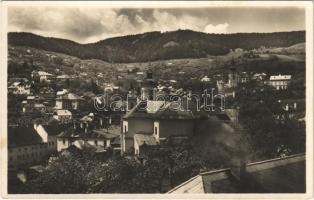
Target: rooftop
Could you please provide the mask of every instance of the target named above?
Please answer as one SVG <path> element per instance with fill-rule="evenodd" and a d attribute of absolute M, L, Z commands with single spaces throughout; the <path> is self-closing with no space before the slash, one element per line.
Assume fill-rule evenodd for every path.
<path fill-rule="evenodd" d="M 38 71 L 38 75 L 41 76 L 52 76 L 52 74 L 42 71 Z"/>
<path fill-rule="evenodd" d="M 79 128 L 74 129 L 72 127 L 65 130 L 58 135 L 58 137 L 65 138 L 91 138 L 95 139 L 98 138 L 109 139 L 113 139 L 120 136 L 115 130 L 111 129 L 103 129 L 87 130 L 87 132 L 84 131 L 86 130 Z"/>
<path fill-rule="evenodd" d="M 290 80 L 291 79 L 291 75 L 279 75 L 281 74 L 278 75 L 270 76 L 270 80 L 272 81 L 275 80 Z"/>
<path fill-rule="evenodd" d="M 187 105 L 184 103 L 173 102 L 153 101 L 149 101 L 147 102 L 141 102 L 138 104 L 132 109 L 123 117 L 124 119 L 135 118 L 142 118 L 161 119 L 194 119 L 198 117 L 190 110 L 185 107 Z"/>
<path fill-rule="evenodd" d="M 28 146 L 30 145 L 39 144 L 43 143 L 42 139 L 38 134 L 32 125 L 28 127 L 8 127 L 8 144 L 9 148 L 12 147 Z"/>
<path fill-rule="evenodd" d="M 245 178 L 241 181 L 232 174 L 230 168 L 206 172 L 200 174 L 183 183 L 169 191 L 168 193 L 305 193 L 305 154 L 297 154 L 281 158 L 278 158 L 252 163 L 246 165 Z"/>
<path fill-rule="evenodd" d="M 68 110 L 58 110 L 54 112 L 57 114 L 55 115 L 62 116 L 72 115 L 72 113 Z"/>

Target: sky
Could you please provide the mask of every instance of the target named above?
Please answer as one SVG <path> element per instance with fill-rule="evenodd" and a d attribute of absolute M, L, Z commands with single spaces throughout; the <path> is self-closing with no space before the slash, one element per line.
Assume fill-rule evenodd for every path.
<path fill-rule="evenodd" d="M 209 33 L 221 33 L 225 34 L 243 32 L 273 32 L 284 31 L 305 30 L 305 14 L 304 9 L 293 7 L 277 7 L 273 8 L 269 7 L 222 7 L 192 8 L 146 8 L 140 9 L 136 8 L 120 9 L 116 8 L 70 7 L 10 7 L 8 10 L 8 30 L 11 32 L 30 32 L 44 36 L 68 39 L 81 43 L 90 43 L 112 37 L 155 31 L 172 31 L 180 29 L 187 29 Z"/>

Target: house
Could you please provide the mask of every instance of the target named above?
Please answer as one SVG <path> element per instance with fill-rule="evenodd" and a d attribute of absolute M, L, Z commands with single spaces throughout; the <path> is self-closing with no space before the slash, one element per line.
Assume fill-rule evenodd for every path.
<path fill-rule="evenodd" d="M 268 74 L 262 73 L 255 73 L 252 78 L 253 79 L 259 81 L 264 81 L 266 79 L 267 75 Z"/>
<path fill-rule="evenodd" d="M 42 113 L 45 113 L 46 109 L 46 106 L 40 103 L 35 103 L 33 106 L 34 109 Z"/>
<path fill-rule="evenodd" d="M 112 127 L 107 129 L 103 128 L 94 129 L 90 127 L 84 126 L 78 126 L 74 125 L 74 126 L 60 133 L 57 137 L 57 150 L 60 151 L 66 149 L 72 145 L 76 146 L 76 147 L 81 149 L 85 147 L 94 149 L 97 152 L 103 152 L 110 148 L 120 148 L 115 144 L 117 144 L 116 140 L 119 139 L 120 127 Z"/>
<path fill-rule="evenodd" d="M 171 140 L 177 137 L 183 137 L 188 138 L 193 135 L 196 124 L 198 117 L 194 115 L 192 111 L 189 111 L 183 108 L 175 109 L 179 105 L 178 102 L 149 101 L 148 101 L 142 101 L 138 104 L 129 112 L 122 118 L 121 148 L 121 153 L 134 149 L 135 154 L 140 154 L 140 147 L 145 144 L 148 145 L 153 145 L 162 144 L 167 141 Z"/>
<path fill-rule="evenodd" d="M 207 76 L 204 76 L 201 80 L 201 82 L 209 82 L 210 80 L 211 79 Z"/>
<path fill-rule="evenodd" d="M 34 124 L 34 128 L 40 136 L 41 137 L 43 142 L 47 143 L 47 150 L 49 154 L 56 152 L 57 152 L 57 135 L 68 128 L 69 127 L 62 124 L 56 123 L 52 124 L 52 123 L 50 124 Z"/>
<path fill-rule="evenodd" d="M 42 162 L 48 155 L 48 150 L 47 145 L 36 131 L 33 126 L 21 127 L 12 127 L 8 126 L 8 163 L 9 169 L 23 168 Z"/>
<path fill-rule="evenodd" d="M 171 194 L 195 193 L 193 194 L 216 193 L 305 193 L 306 189 L 305 184 L 305 154 L 298 154 L 294 155 L 256 162 L 247 164 L 243 163 L 240 165 L 218 170 L 203 172 L 174 188 L 167 192 Z"/>
<path fill-rule="evenodd" d="M 43 71 L 33 71 L 31 75 L 32 78 L 34 79 L 38 78 L 40 82 L 45 82 L 49 81 L 52 77 L 53 75 L 47 72 Z"/>
<path fill-rule="evenodd" d="M 80 102 L 84 99 L 73 93 L 69 93 L 66 89 L 61 90 L 63 91 L 58 91 L 57 93 L 55 109 L 69 109 L 78 110 L 80 103 Z"/>
<path fill-rule="evenodd" d="M 39 95 L 41 98 L 50 99 L 55 99 L 55 93 L 54 89 L 48 86 L 44 87 L 41 87 L 39 91 Z"/>
<path fill-rule="evenodd" d="M 245 83 L 249 82 L 250 78 L 249 74 L 246 72 L 242 72 L 241 74 L 240 72 L 239 79 L 239 83 Z"/>
<path fill-rule="evenodd" d="M 295 119 L 296 120 L 301 119 L 305 117 L 305 100 L 303 99 L 285 99 L 281 100 L 278 100 L 278 104 L 279 106 L 274 112 L 274 116 L 276 120 L 276 122 L 281 123 L 283 124 L 287 122 L 287 120 Z"/>
<path fill-rule="evenodd" d="M 291 80 L 291 75 L 284 75 L 278 74 L 280 75 L 276 75 L 270 76 L 269 83 L 269 85 L 273 87 L 277 90 L 285 90 L 287 89 L 289 84 Z"/>
<path fill-rule="evenodd" d="M 53 114 L 53 118 L 61 122 L 62 123 L 70 123 L 72 119 L 72 115 L 71 111 L 63 109 L 61 110 L 56 110 Z"/>
<path fill-rule="evenodd" d="M 8 92 L 13 94 L 24 95 L 28 95 L 32 92 L 30 90 L 31 86 L 30 84 L 23 82 L 15 82 L 11 84 L 8 88 Z"/>
<path fill-rule="evenodd" d="M 111 126 L 111 118 L 101 115 L 97 115 L 93 113 L 89 114 L 84 116 L 80 119 L 73 122 L 71 126 L 61 132 L 57 137 L 57 150 L 60 151 L 74 145 L 79 148 L 87 147 L 92 148 L 97 152 L 101 152 L 105 151 L 109 148 L 116 148 L 120 150 L 120 145 L 119 138 L 121 130 L 120 126 Z"/>

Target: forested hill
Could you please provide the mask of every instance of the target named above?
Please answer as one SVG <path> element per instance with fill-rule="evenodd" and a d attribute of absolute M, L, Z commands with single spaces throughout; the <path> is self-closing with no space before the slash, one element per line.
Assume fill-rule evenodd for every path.
<path fill-rule="evenodd" d="M 142 34 L 132 35 L 107 39 L 95 43 L 85 44 L 80 44 L 69 40 L 44 37 L 30 33 L 17 33 L 13 32 L 8 34 L 8 41 L 10 45 L 25 46 L 66 54 L 78 57 L 82 59 L 99 59 L 111 62 L 140 62 L 169 59 L 192 58 L 198 58 L 205 57 L 209 55 L 223 55 L 228 53 L 230 49 L 240 48 L 245 49 L 251 49 L 258 48 L 262 46 L 269 47 L 286 47 L 305 42 L 305 31 L 282 32 L 268 33 L 247 33 L 225 34 L 208 34 L 200 32 L 196 32 L 189 30 L 179 30 L 177 31 L 167 32 L 163 33 L 159 32 L 150 32 Z"/>

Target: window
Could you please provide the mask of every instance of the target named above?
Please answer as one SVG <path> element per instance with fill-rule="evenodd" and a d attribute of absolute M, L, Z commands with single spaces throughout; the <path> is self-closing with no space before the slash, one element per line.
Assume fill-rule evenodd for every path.
<path fill-rule="evenodd" d="M 155 132 L 156 136 L 158 132 L 158 128 L 156 127 L 155 127 Z"/>
<path fill-rule="evenodd" d="M 67 143 L 66 142 L 64 138 L 63 140 L 63 144 Z"/>
<path fill-rule="evenodd" d="M 95 145 L 98 145 L 98 141 L 96 140 L 94 141 Z"/>

